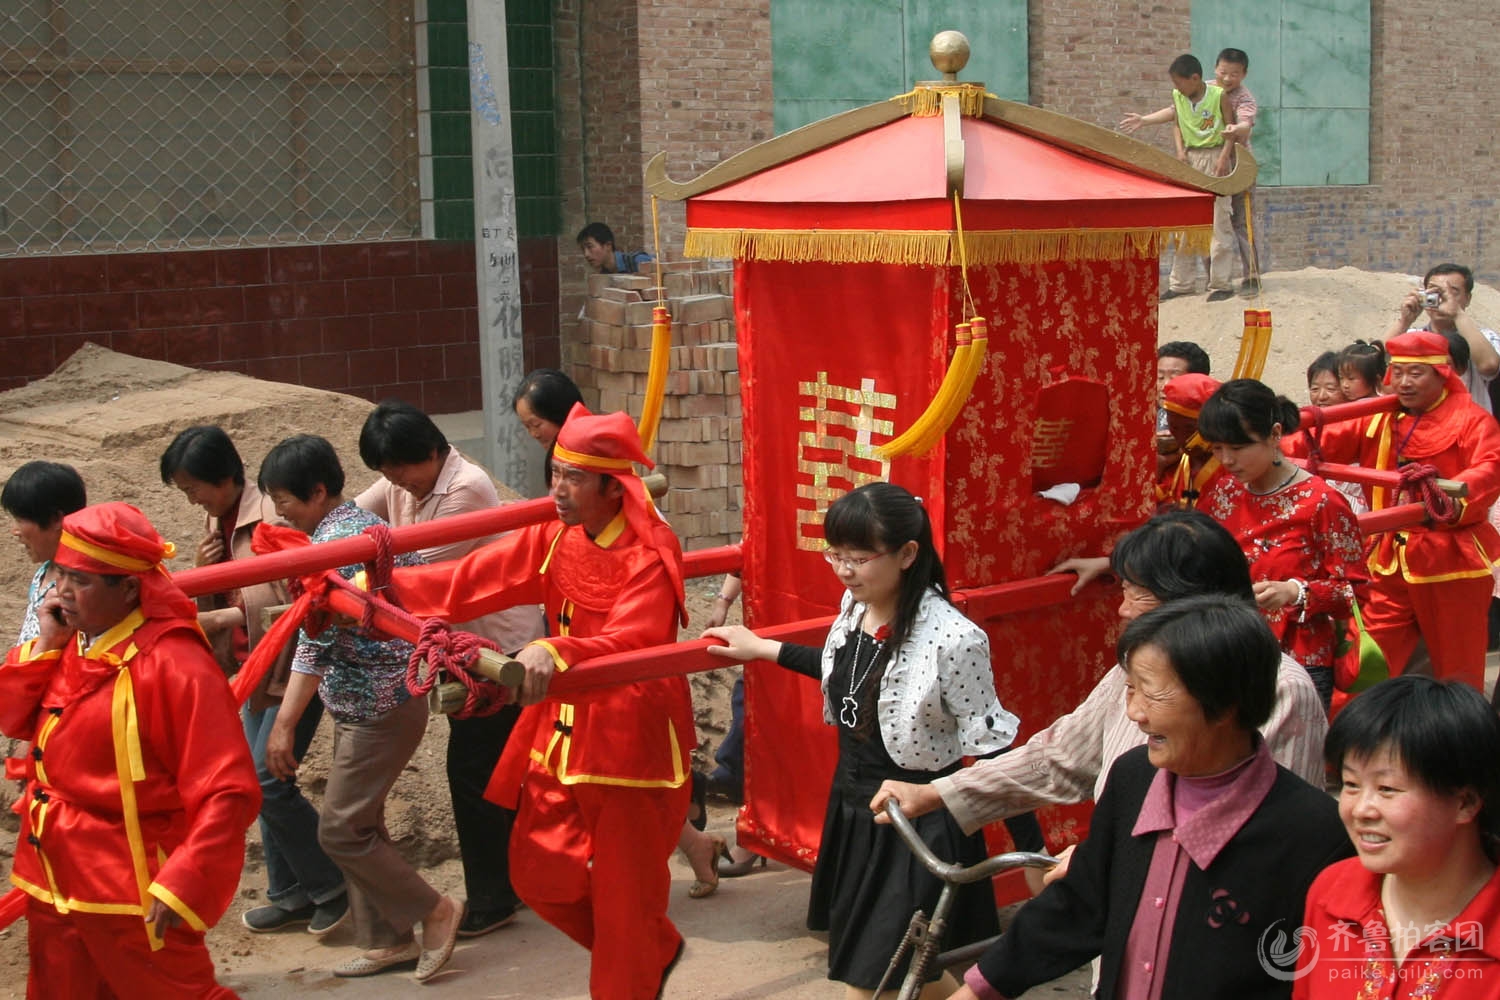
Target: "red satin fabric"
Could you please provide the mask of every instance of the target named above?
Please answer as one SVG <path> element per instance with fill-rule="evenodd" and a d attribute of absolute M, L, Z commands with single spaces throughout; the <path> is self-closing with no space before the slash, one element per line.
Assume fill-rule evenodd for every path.
<path fill-rule="evenodd" d="M 78 913 L 62 916 L 51 907 L 23 896 L 27 900 L 28 944 L 31 971 L 27 981 L 27 1000 L 161 1000 L 168 997 L 208 1000 L 237 1000 L 237 994 L 215 982 L 213 961 L 204 944 L 204 935 L 179 926 L 166 932 L 164 948 L 154 952 L 147 945 L 139 917 Z"/>
<path fill-rule="evenodd" d="M 688 785 L 664 789 L 632 789 L 587 785 L 562 786 L 547 770 L 533 766 L 526 777 L 526 790 L 511 838 L 510 868 L 516 893 L 540 916 L 591 952 L 590 995 L 593 1000 L 640 1000 L 658 995 L 662 973 L 683 939 L 667 916 L 671 880 L 662 877 L 681 831 L 690 793 Z"/>
<path fill-rule="evenodd" d="M 123 659 L 132 643 L 140 652 L 124 661 L 132 681 L 145 778 L 134 784 L 149 878 L 184 904 L 205 925 L 215 924 L 231 902 L 243 863 L 244 831 L 259 810 L 260 790 L 245 742 L 224 735 L 240 732 L 236 708 L 215 660 L 191 621 L 152 619 L 112 647 L 110 653 Z M 23 662 L 19 649 L 11 650 L 0 672 L 0 731 L 38 743 L 30 759 L 12 881 L 42 903 L 61 902 L 78 911 L 100 906 L 131 907 L 144 916 L 124 831 L 111 716 L 117 663 L 85 658 L 71 644 L 60 654 Z M 145 930 L 138 915 L 131 921 L 144 944 Z"/>
<path fill-rule="evenodd" d="M 688 200 L 687 225 L 697 228 L 882 231 L 952 231 L 954 206 L 947 190 L 942 118 L 908 116 Z M 994 122 L 968 118 L 961 121 L 965 148 L 964 227 L 971 232 L 1016 229 L 1068 230 L 1200 226 L 1212 222 L 1213 195 L 1158 180 L 1073 153 Z"/>
<path fill-rule="evenodd" d="M 1064 557 L 1106 552 L 1115 537 L 1144 520 L 1151 508 L 1156 276 L 1154 260 L 973 268 L 969 276 L 978 308 L 990 321 L 989 356 L 970 400 L 939 447 L 926 457 L 898 459 L 886 469 L 857 443 L 862 421 L 876 445 L 910 426 L 939 386 L 952 351 L 952 328 L 965 314 L 957 271 L 896 266 L 736 262 L 736 303 L 744 409 L 746 512 L 745 565 L 747 622 L 754 627 L 835 612 L 842 589 L 821 558 L 821 529 L 803 521 L 857 483 L 849 470 L 898 483 L 923 497 L 954 589 L 1038 576 Z M 836 747 L 816 683 L 770 665 L 747 669 L 746 805 L 739 822 L 744 842 L 782 861 L 809 869 L 816 855 Z M 1067 604 L 987 621 L 1001 702 L 1022 717 L 1022 739 L 1078 704 L 1112 662 L 1118 594 L 1097 586 Z M 1103 467 L 1077 471 L 1099 481 L 1068 508 L 1033 494 L 1032 454 L 1045 446 L 1038 426 L 1040 389 L 1072 376 L 1109 386 Z M 1045 810 L 1043 827 L 1054 850 L 1082 836 L 1086 808 Z M 1100 455 L 1096 427 L 1054 425 L 1050 432 L 1081 442 L 1067 453 Z M 843 399 L 817 400 L 821 384 L 847 388 Z M 845 468 L 824 476 L 810 470 L 821 461 Z"/>

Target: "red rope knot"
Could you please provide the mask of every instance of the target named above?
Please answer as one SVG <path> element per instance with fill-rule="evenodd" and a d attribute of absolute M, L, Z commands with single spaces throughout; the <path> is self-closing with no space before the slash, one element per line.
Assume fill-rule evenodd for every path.
<path fill-rule="evenodd" d="M 381 593 L 388 589 L 394 567 L 394 548 L 390 526 L 384 523 L 369 525 L 363 533 L 371 537 L 376 547 L 375 558 L 364 565 L 367 577 L 369 594 L 378 594 L 391 603 L 396 604 L 392 595 Z M 361 624 L 365 632 L 374 631 L 374 605 L 367 602 L 364 608 Z"/>
<path fill-rule="evenodd" d="M 428 619 L 423 622 L 420 635 L 409 660 L 406 679 L 408 689 L 413 696 L 424 697 L 443 679 L 456 680 L 466 688 L 465 704 L 452 717 L 459 718 L 491 715 L 510 702 L 510 695 L 507 689 L 469 671 L 466 667 L 477 661 L 481 649 L 497 649 L 494 643 L 475 634 L 453 630 L 441 619 Z M 421 668 L 424 660 L 428 668 L 424 676 Z"/>
<path fill-rule="evenodd" d="M 1423 504 L 1430 519 L 1436 523 L 1449 524 L 1455 523 L 1461 515 L 1462 509 L 1455 499 L 1444 493 L 1437 484 L 1438 471 L 1434 465 L 1422 463 L 1411 463 L 1399 467 L 1400 490 Z"/>

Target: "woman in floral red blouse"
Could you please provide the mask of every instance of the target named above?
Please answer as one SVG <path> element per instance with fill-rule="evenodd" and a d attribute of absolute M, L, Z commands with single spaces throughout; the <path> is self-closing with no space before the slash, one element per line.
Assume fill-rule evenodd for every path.
<path fill-rule="evenodd" d="M 1257 603 L 1286 651 L 1309 671 L 1327 708 L 1333 689 L 1333 667 L 1342 619 L 1349 618 L 1358 591 L 1368 582 L 1363 539 L 1347 499 L 1338 491 L 1282 456 L 1280 439 L 1298 428 L 1298 406 L 1257 380 L 1239 379 L 1227 382 L 1205 403 L 1199 418 L 1199 430 L 1223 468 L 1233 476 L 1208 498 L 1204 509 L 1235 536 L 1250 563 Z"/>

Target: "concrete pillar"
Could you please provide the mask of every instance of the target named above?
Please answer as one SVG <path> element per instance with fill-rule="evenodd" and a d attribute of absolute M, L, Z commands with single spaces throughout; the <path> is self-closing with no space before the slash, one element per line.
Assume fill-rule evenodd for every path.
<path fill-rule="evenodd" d="M 527 496 L 539 495 L 543 487 L 542 455 L 511 411 L 511 398 L 526 373 L 523 350 L 512 136 L 511 132 L 505 9 L 504 0 L 468 0 L 468 30 L 472 111 L 471 118 L 477 269 L 479 337 L 485 437 L 489 447 L 488 464 L 493 474 L 508 486 Z"/>

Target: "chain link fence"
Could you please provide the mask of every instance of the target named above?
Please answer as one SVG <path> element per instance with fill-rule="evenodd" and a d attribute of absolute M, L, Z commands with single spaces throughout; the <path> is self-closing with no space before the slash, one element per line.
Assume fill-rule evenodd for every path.
<path fill-rule="evenodd" d="M 5 0 L 0 5 L 0 255 L 276 245 L 410 238 L 420 234 L 416 89 L 411 0 Z"/>

